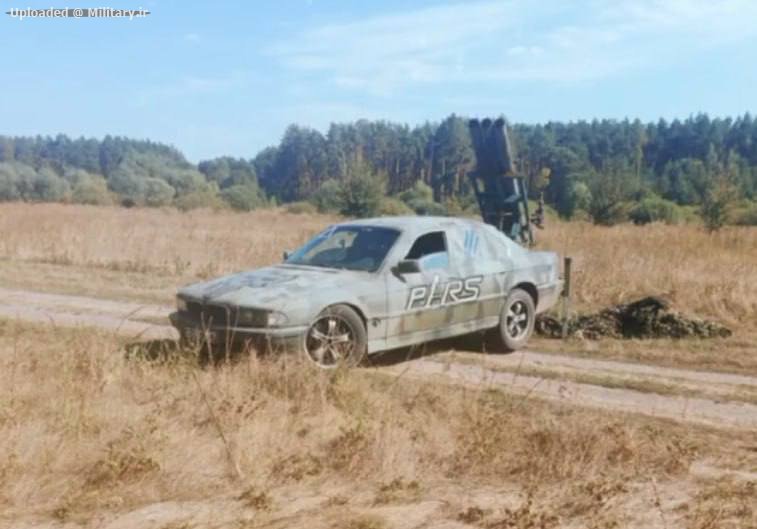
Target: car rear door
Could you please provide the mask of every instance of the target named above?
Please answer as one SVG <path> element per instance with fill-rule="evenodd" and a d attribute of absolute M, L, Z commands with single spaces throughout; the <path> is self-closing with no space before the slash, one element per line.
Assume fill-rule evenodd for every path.
<path fill-rule="evenodd" d="M 512 268 L 512 263 L 506 247 L 498 243 L 497 237 L 492 237 L 487 226 L 477 223 L 457 226 L 448 232 L 449 251 L 455 274 L 465 285 L 476 287 L 476 295 L 463 300 L 455 305 L 454 322 L 459 323 L 469 322 L 475 326 L 482 323 L 496 324 L 504 297 L 508 273 Z"/>

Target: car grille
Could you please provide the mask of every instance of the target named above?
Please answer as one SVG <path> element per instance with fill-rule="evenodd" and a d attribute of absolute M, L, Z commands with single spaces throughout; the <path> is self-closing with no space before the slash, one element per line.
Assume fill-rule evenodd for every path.
<path fill-rule="evenodd" d="M 187 311 L 191 319 L 195 320 L 200 323 L 205 327 L 230 326 L 235 326 L 237 318 L 236 309 L 222 305 L 206 304 L 189 301 L 187 304 Z"/>

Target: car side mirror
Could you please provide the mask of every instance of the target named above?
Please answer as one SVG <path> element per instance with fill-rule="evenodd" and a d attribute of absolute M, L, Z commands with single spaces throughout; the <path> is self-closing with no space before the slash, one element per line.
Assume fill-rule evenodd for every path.
<path fill-rule="evenodd" d="M 393 271 L 397 275 L 404 275 L 416 273 L 420 273 L 420 266 L 417 260 L 406 259 L 398 262 Z"/>
<path fill-rule="evenodd" d="M 287 261 L 289 258 L 291 254 L 290 253 L 288 250 L 284 250 L 283 253 L 282 258 L 283 256 L 283 261 Z"/>

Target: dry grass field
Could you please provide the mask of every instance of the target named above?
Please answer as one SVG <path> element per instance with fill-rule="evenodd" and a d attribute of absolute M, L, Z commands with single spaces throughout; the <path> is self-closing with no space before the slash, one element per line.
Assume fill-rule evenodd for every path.
<path fill-rule="evenodd" d="M 337 218 L 315 215 L 293 215 L 276 209 L 247 213 L 136 209 L 48 204 L 0 204 L 0 286 L 171 304 L 177 286 L 203 278 L 279 262 L 283 251 L 296 247 Z M 715 369 L 757 370 L 757 229 L 728 227 L 713 235 L 696 226 L 624 225 L 608 228 L 582 223 L 551 221 L 546 230 L 538 232 L 539 246 L 574 258 L 574 311 L 590 311 L 653 293 L 670 298 L 674 308 L 696 316 L 714 319 L 737 331 L 730 339 L 704 342 L 664 340 L 595 343 L 582 341 L 567 343 L 540 339 L 537 347 L 542 350 L 571 350 L 574 354 L 626 358 Z"/>
<path fill-rule="evenodd" d="M 235 527 L 324 527 L 376 529 L 428 527 L 533 528 L 678 528 L 757 527 L 757 446 L 753 432 L 708 428 L 625 413 L 597 411 L 505 393 L 490 385 L 457 388 L 404 378 L 401 362 L 394 371 L 363 369 L 328 374 L 311 371 L 291 357 L 263 358 L 247 354 L 234 363 L 202 368 L 191 355 L 156 361 L 125 355 L 124 340 L 109 332 L 0 320 L 0 527 L 146 527 L 160 529 Z M 293 248 L 336 219 L 271 211 L 248 213 L 130 209 L 56 205 L 0 204 L 0 287 L 170 304 L 177 286 L 204 277 L 279 262 L 282 251 Z M 539 245 L 574 257 L 575 310 L 588 311 L 646 294 L 665 294 L 677 309 L 726 324 L 734 330 L 732 338 L 712 340 L 584 341 L 534 340 L 532 349 L 581 357 L 627 359 L 641 363 L 756 374 L 757 365 L 757 230 L 728 228 L 711 235 L 694 226 L 597 227 L 586 224 L 553 222 L 540 235 Z M 657 391 L 651 383 L 640 391 Z"/>
<path fill-rule="evenodd" d="M 155 274 L 180 282 L 280 262 L 283 250 L 293 249 L 336 219 L 317 215 L 295 215 L 276 210 L 264 210 L 251 213 L 215 212 L 203 210 L 184 213 L 174 210 L 132 209 L 44 204 L 0 204 L 0 259 L 17 262 L 53 264 L 123 272 Z M 580 222 L 572 223 L 552 221 L 545 230 L 538 232 L 539 246 L 574 258 L 576 306 L 579 310 L 599 307 L 649 293 L 668 295 L 677 307 L 736 326 L 746 327 L 757 320 L 757 229 L 730 227 L 712 235 L 697 226 L 668 226 L 660 224 L 642 227 L 624 225 L 607 228 Z"/>
<path fill-rule="evenodd" d="M 594 412 L 507 395 L 487 387 L 454 390 L 365 370 L 331 373 L 315 372 L 291 359 L 261 360 L 252 355 L 234 364 L 201 370 L 187 357 L 161 362 L 125 358 L 121 343 L 110 334 L 88 330 L 55 329 L 4 321 L 0 326 L 0 522 L 3 527 L 320 527 L 358 528 L 431 527 L 538 528 L 567 527 L 754 527 L 757 517 L 754 500 L 757 453 L 753 434 L 699 429 L 629 415 Z"/>

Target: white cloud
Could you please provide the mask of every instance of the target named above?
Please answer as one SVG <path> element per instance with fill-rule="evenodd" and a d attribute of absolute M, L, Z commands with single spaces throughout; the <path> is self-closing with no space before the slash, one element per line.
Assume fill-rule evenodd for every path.
<path fill-rule="evenodd" d="M 637 2 L 627 1 L 610 4 L 602 10 L 603 17 L 608 23 L 643 33 L 655 32 L 656 33 L 669 32 L 707 38 L 713 43 L 753 35 L 757 29 L 754 24 L 757 13 L 757 4 L 752 0 L 713 0 L 709 1 L 695 0 L 646 0 Z"/>
<path fill-rule="evenodd" d="M 437 81 L 460 54 L 502 31 L 514 22 L 516 13 L 512 8 L 513 2 L 486 2 L 428 8 L 389 15 L 385 15 L 350 23 L 328 25 L 309 30 L 284 43 L 271 47 L 268 52 L 293 69 L 305 71 L 324 71 L 330 74 L 337 85 L 366 89 L 380 93 L 390 92 L 398 84 Z"/>
<path fill-rule="evenodd" d="M 142 107 L 169 99 L 208 95 L 215 95 L 225 93 L 242 86 L 249 82 L 247 76 L 237 72 L 233 72 L 227 75 L 215 77 L 209 76 L 186 76 L 179 79 L 141 89 L 136 93 L 134 101 L 136 106 Z"/>
<path fill-rule="evenodd" d="M 463 3 L 413 10 L 355 21 L 312 28 L 270 48 L 267 52 L 295 71 L 325 74 L 330 82 L 340 87 L 388 95 L 406 86 L 433 83 L 477 82 L 510 80 L 564 82 L 578 82 L 606 77 L 651 66 L 659 66 L 708 46 L 716 46 L 757 35 L 757 2 L 749 0 L 589 0 L 567 7 L 546 2 L 536 3 L 522 0 Z"/>

